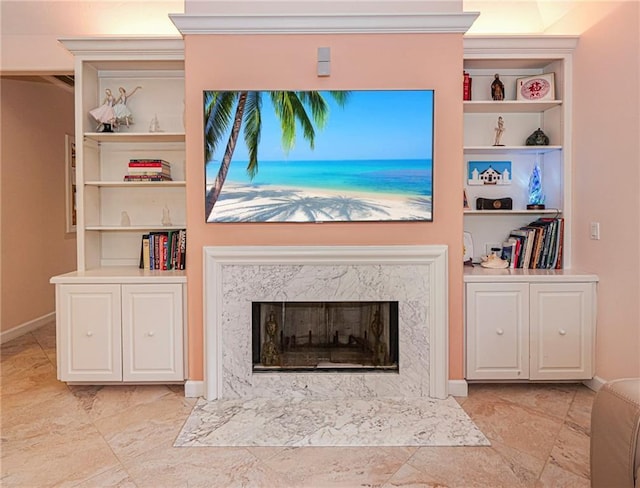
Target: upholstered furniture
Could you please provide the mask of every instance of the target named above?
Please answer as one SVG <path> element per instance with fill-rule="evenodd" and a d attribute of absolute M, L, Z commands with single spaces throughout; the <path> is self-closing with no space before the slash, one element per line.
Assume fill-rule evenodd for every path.
<path fill-rule="evenodd" d="M 590 454 L 591 476 L 591 488 L 640 488 L 640 378 L 616 380 L 606 383 L 596 395 L 592 408 L 591 425 L 591 450 Z"/>

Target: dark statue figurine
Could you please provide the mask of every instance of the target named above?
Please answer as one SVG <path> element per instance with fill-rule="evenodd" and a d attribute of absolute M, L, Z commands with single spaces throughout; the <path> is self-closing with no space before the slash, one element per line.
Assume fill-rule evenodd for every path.
<path fill-rule="evenodd" d="M 504 85 L 500 79 L 497 73 L 494 76 L 494 80 L 491 85 L 491 95 L 493 100 L 500 101 L 504 100 L 505 93 L 504 89 Z"/>
<path fill-rule="evenodd" d="M 549 145 L 550 140 L 548 136 L 539 128 L 531 134 L 526 140 L 526 146 L 542 146 Z"/>

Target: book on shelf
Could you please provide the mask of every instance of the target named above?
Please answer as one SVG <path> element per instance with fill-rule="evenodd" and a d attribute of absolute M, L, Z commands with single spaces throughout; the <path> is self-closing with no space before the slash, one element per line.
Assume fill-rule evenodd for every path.
<path fill-rule="evenodd" d="M 511 230 L 503 248 L 503 255 L 510 253 L 512 259 L 513 267 L 529 269 L 562 269 L 563 230 L 564 218 L 540 218 L 520 228 Z M 510 242 L 510 249 L 505 251 L 506 244 Z"/>
<path fill-rule="evenodd" d="M 169 168 L 171 167 L 171 163 L 162 159 L 129 159 L 129 168 L 151 168 L 162 167 Z"/>
<path fill-rule="evenodd" d="M 166 175 L 160 174 L 135 174 L 131 175 L 124 175 L 124 181 L 139 181 L 137 182 L 144 181 L 173 181 L 171 177 Z"/>
<path fill-rule="evenodd" d="M 156 231 L 142 235 L 141 254 L 141 269 L 160 270 L 184 270 L 186 259 L 186 229 L 180 229 L 178 230 Z"/>

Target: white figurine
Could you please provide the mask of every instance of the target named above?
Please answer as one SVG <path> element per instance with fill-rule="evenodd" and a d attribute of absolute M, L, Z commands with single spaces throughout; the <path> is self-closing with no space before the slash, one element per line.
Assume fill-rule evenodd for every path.
<path fill-rule="evenodd" d="M 135 94 L 135 92 L 142 88 L 141 86 L 137 86 L 135 89 L 128 94 L 124 87 L 119 87 L 119 96 L 114 105 L 113 108 L 118 125 L 119 124 L 123 124 L 129 127 L 133 122 L 132 113 L 127 105 L 129 98 Z"/>
<path fill-rule="evenodd" d="M 171 226 L 172 224 L 170 217 L 170 213 L 169 208 L 165 206 L 163 209 L 162 220 L 161 222 L 163 226 Z"/>
<path fill-rule="evenodd" d="M 503 146 L 503 144 L 501 144 L 501 140 L 505 130 L 503 117 L 499 115 L 497 123 L 497 127 L 495 129 L 495 135 L 494 146 Z"/>
<path fill-rule="evenodd" d="M 151 121 L 149 129 L 149 132 L 161 132 L 159 121 L 156 114 Z"/>
<path fill-rule="evenodd" d="M 126 211 L 122 211 L 121 214 L 121 226 L 123 227 L 127 227 L 131 225 L 130 217 Z"/>

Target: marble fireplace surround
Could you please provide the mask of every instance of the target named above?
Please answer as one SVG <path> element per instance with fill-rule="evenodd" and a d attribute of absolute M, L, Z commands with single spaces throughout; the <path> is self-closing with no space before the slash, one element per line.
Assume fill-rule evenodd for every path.
<path fill-rule="evenodd" d="M 316 398 L 357 397 L 447 397 L 448 355 L 447 246 L 441 245 L 412 246 L 209 246 L 204 248 L 205 349 L 205 396 L 206 400 L 241 398 L 303 397 Z M 256 301 L 281 301 L 399 301 L 399 373 L 357 372 L 294 372 L 252 373 L 251 318 L 251 302 Z"/>

